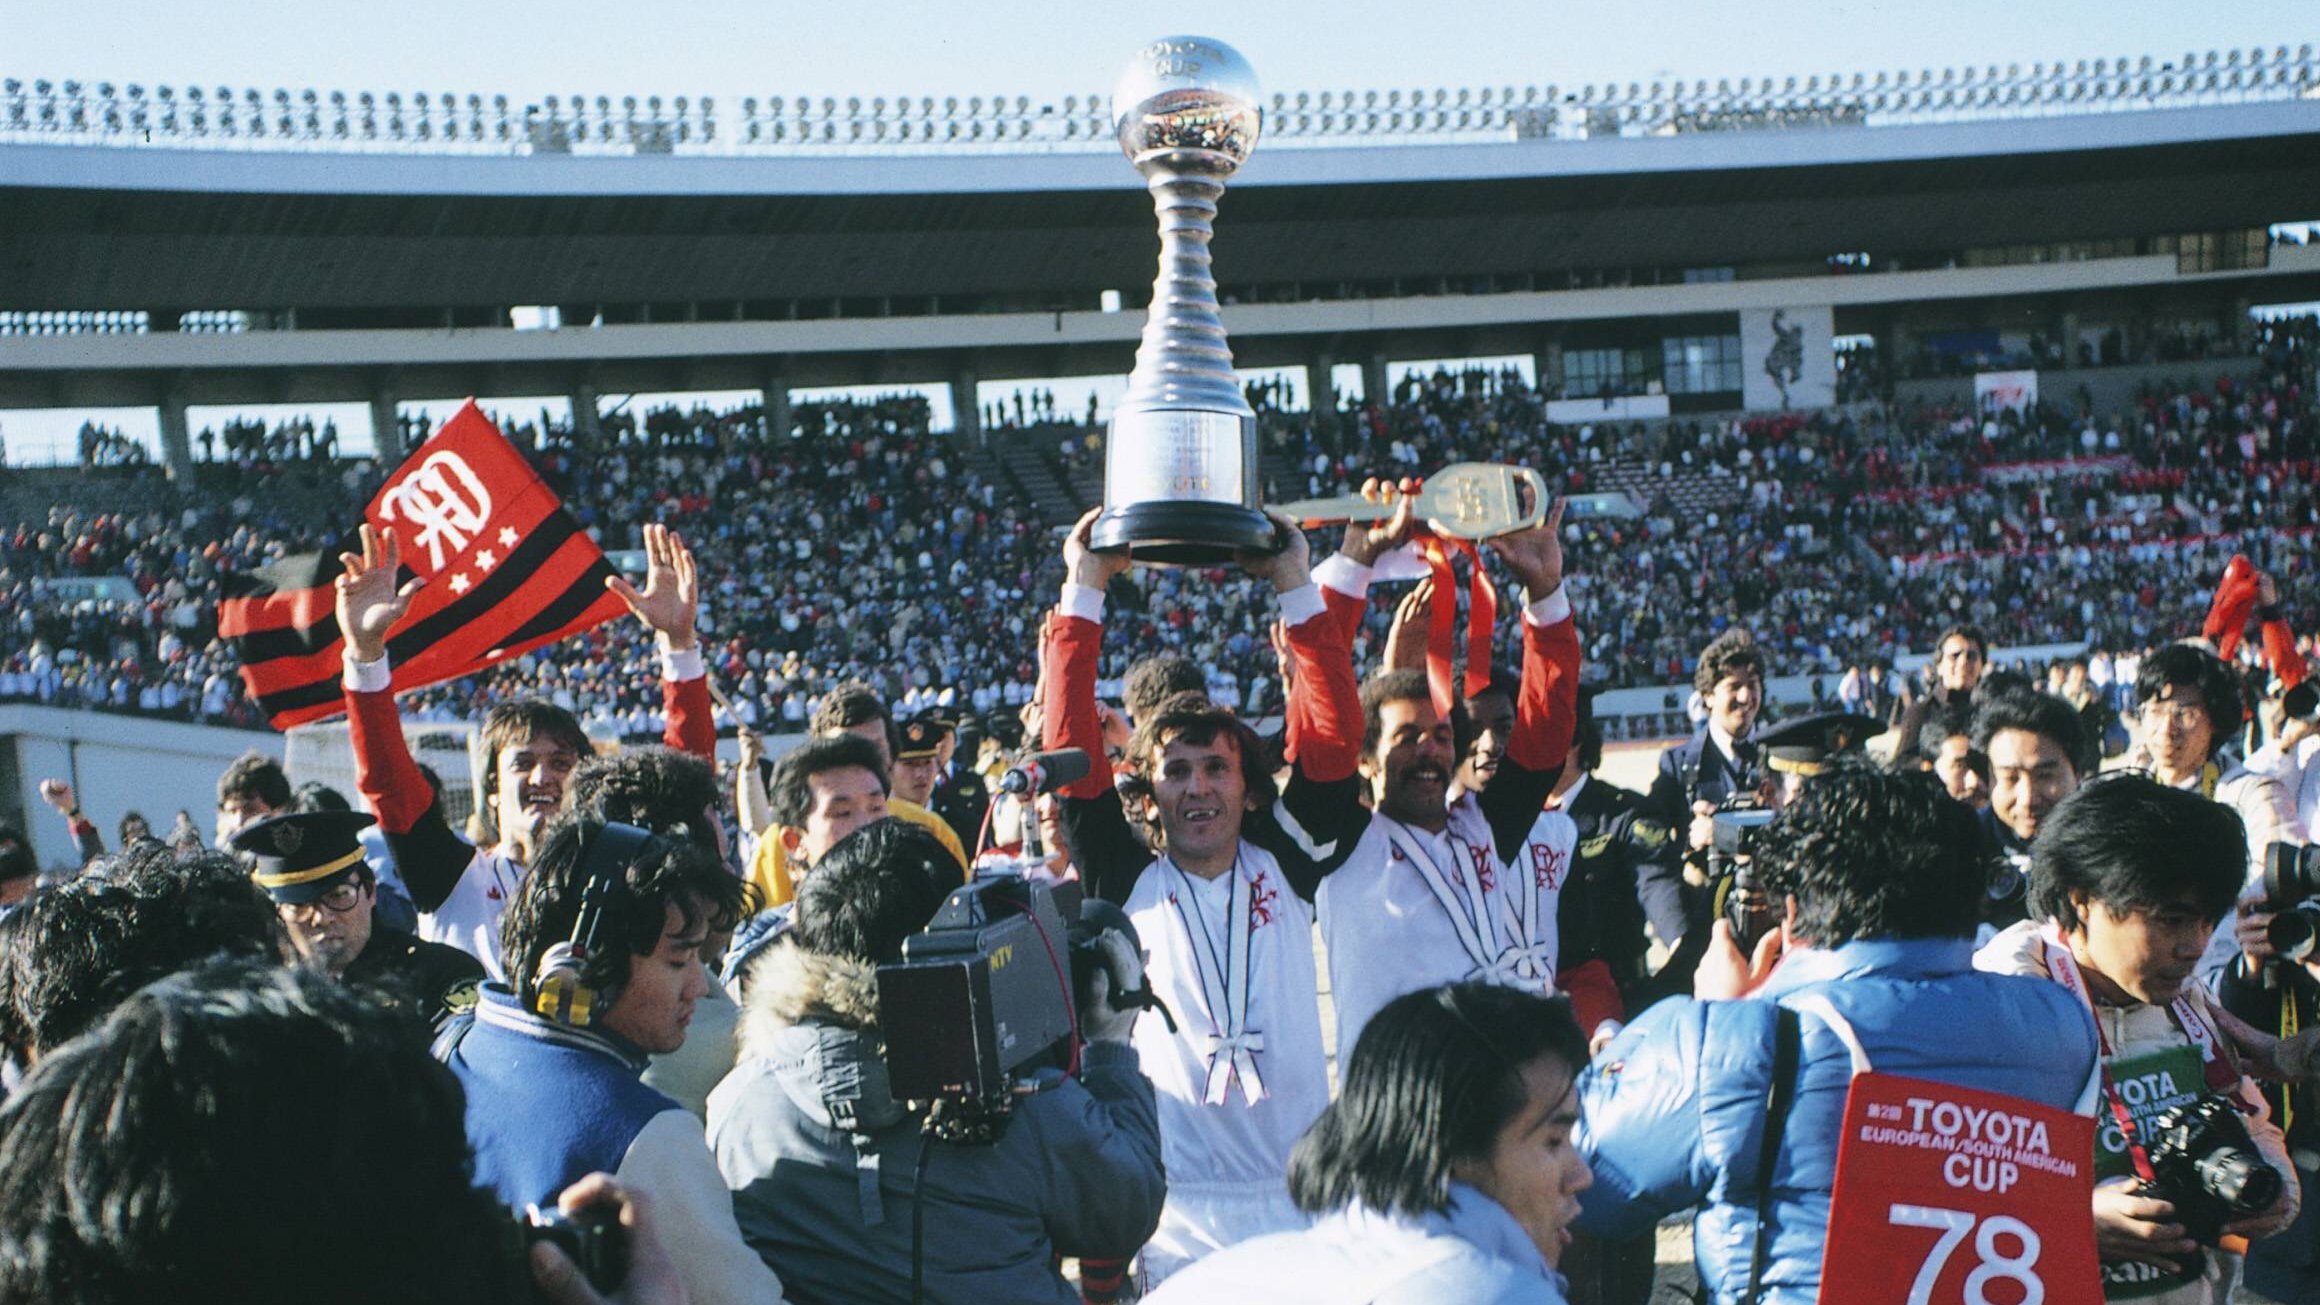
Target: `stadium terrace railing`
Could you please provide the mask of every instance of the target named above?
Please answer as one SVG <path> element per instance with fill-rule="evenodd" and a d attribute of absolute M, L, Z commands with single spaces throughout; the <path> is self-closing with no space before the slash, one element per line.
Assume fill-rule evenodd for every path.
<path fill-rule="evenodd" d="M 518 106 L 505 95 L 156 87 L 10 78 L 0 85 L 0 143 L 413 154 L 534 155 L 791 155 L 957 153 L 1060 153 L 1114 149 L 1106 99 L 1098 94 L 1037 103 L 1030 96 L 741 98 L 737 115 L 711 97 L 551 96 Z M 2320 66 L 2306 45 L 2187 54 L 2177 62 L 2144 57 L 1821 76 L 1459 89 L 1295 92 L 1270 97 L 1264 130 L 1276 143 L 1295 148 L 1650 136 L 1715 132 L 2001 120 L 2320 98 Z"/>

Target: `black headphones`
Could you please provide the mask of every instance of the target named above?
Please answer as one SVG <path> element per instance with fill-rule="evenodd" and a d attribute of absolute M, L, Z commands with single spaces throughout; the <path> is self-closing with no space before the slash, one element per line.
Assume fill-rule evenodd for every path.
<path fill-rule="evenodd" d="M 587 1027 L 620 995 L 617 987 L 597 988 L 586 979 L 587 965 L 605 943 L 605 903 L 622 871 L 649 855 L 666 840 L 648 830 L 629 824 L 607 823 L 592 834 L 583 826 L 581 860 L 581 903 L 570 940 L 552 945 L 542 957 L 534 981 L 534 1012 L 558 1023 Z"/>

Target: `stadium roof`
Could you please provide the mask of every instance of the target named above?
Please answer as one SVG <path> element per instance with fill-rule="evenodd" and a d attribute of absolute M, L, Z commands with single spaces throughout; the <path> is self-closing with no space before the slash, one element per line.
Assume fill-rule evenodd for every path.
<path fill-rule="evenodd" d="M 533 304 L 724 305 L 758 302 L 932 299 L 929 308 L 847 307 L 845 313 L 1092 307 L 1106 288 L 1138 296 L 1152 275 L 1153 219 L 1137 178 L 1116 152 L 741 156 L 528 154 L 491 156 L 25 145 L 19 134 L 0 146 L 0 309 L 429 310 Z M 1262 149 L 1227 194 L 1218 226 L 1218 275 L 1225 286 L 1311 287 L 1297 298 L 1389 283 L 1645 266 L 1672 269 L 1819 260 L 1856 249 L 1909 261 L 1980 247 L 2243 229 L 2320 214 L 2320 99 L 1959 122 L 1348 148 Z"/>

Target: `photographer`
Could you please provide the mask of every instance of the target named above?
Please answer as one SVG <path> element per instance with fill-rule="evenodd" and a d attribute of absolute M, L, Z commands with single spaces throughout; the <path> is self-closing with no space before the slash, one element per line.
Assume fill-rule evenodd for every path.
<path fill-rule="evenodd" d="M 2143 1191 L 2132 1181 L 2154 1172 L 2154 1121 L 2168 1108 L 2218 1100 L 2236 1110 L 2257 1153 L 2286 1183 L 2275 1204 L 2222 1223 L 2221 1233 L 2254 1238 L 2276 1232 L 2294 1217 L 2298 1199 L 2281 1137 L 2218 1027 L 2212 1002 L 2191 976 L 2217 922 L 2230 907 L 2243 877 L 2244 835 L 2239 817 L 2222 805 L 2142 776 L 2120 775 L 2089 783 L 2057 807 L 2040 828 L 2033 850 L 2031 905 L 2036 917 L 1999 934 L 1975 959 L 1986 970 L 2048 979 L 2093 1013 L 2103 1041 L 2105 1113 L 2098 1120 L 2094 1211 L 2107 1300 L 2151 1300 L 2173 1305 L 2221 1301 L 2237 1276 L 2239 1256 L 2215 1247 L 2214 1233 L 2195 1241 L 2191 1217 L 2206 1203 L 2174 1183 Z M 2131 1136 L 2113 1120 L 2132 1120 Z"/>
<path fill-rule="evenodd" d="M 1700 653 L 1693 681 L 1707 708 L 1707 722 L 1683 744 L 1661 753 L 1657 775 L 1646 798 L 1655 816 L 1669 829 L 1686 833 L 1686 846 L 1696 851 L 1708 847 L 1708 815 L 1726 798 L 1753 791 L 1761 778 L 1756 746 L 1749 736 L 1763 707 L 1766 657 L 1746 630 L 1733 628 L 1718 636 Z"/>
<path fill-rule="evenodd" d="M 1151 1298 L 1153 1304 L 1259 1300 L 1275 1305 L 1563 1305 L 1559 1276 L 1576 1197 L 1592 1180 L 1572 1137 L 1579 1116 L 1574 1079 L 1586 1060 L 1583 1039 L 1566 1003 L 1495 984 L 1465 982 L 1396 997 L 1367 1024 L 1346 1065 L 1344 1093 L 1298 1143 L 1288 1181 L 1297 1206 L 1319 1218 L 1312 1229 L 1244 1242 L 1194 1266 Z"/>
<path fill-rule="evenodd" d="M 512 1207 L 545 1202 L 587 1172 L 605 1171 L 648 1196 L 658 1208 L 667 1242 L 694 1304 L 779 1300 L 780 1284 L 739 1237 L 729 1196 L 704 1141 L 701 1121 L 639 1079 L 651 1056 L 677 1051 L 685 1041 L 694 1006 L 711 985 L 701 951 L 710 933 L 734 926 L 747 891 L 710 850 L 631 827 L 574 815 L 549 826 L 519 893 L 502 918 L 500 948 L 514 985 L 485 984 L 474 1014 L 438 1039 L 438 1052 L 466 1088 L 476 1178 Z"/>
<path fill-rule="evenodd" d="M 1103 990 L 1081 995 L 1080 1028 L 1088 1040 L 1077 1080 L 1047 1070 L 1036 1076 L 995 1144 L 950 1146 L 923 1136 L 924 1108 L 892 1099 L 878 1014 L 876 967 L 899 957 L 903 941 L 926 926 L 956 874 L 956 862 L 930 833 L 886 818 L 840 841 L 800 885 L 794 933 L 765 953 L 749 991 L 739 1064 L 710 1097 L 710 1136 L 747 1243 L 780 1271 L 792 1299 L 807 1302 L 1047 1302 L 1076 1305 L 1077 1297 L 1051 1266 L 1055 1255 L 1127 1257 L 1156 1224 L 1165 1188 L 1152 1092 L 1127 1037 L 1135 1012 L 1112 1009 Z"/>
<path fill-rule="evenodd" d="M 2250 1305 L 2305 1305 L 2320 1301 L 2320 1212 L 2310 1198 L 2320 1190 L 2320 1093 L 2309 1073 L 2309 1047 L 2320 1030 L 2320 963 L 2310 951 L 2295 961 L 2281 956 L 2273 944 L 2273 912 L 2243 906 L 2237 921 L 2236 940 L 2245 963 L 2227 965 L 2216 977 L 2217 997 L 2228 1014 L 2252 1027 L 2253 1038 L 2235 1029 L 2233 1038 L 2259 1065 L 2267 1058 L 2282 1081 L 2264 1081 L 2260 1086 L 2273 1117 L 2281 1123 L 2297 1173 L 2301 1207 L 2296 1222 L 2280 1234 L 2251 1243 L 2244 1265 L 2240 1299 Z M 2314 904 L 2309 896 L 2297 905 L 2308 912 Z"/>
<path fill-rule="evenodd" d="M 2093 1029 L 2069 995 L 2047 984 L 1974 972 L 1971 937 L 1979 914 L 1981 840 L 1971 812 L 1942 793 L 1931 775 L 1886 772 L 1854 761 L 1814 778 L 1758 836 L 1752 851 L 1786 916 L 1754 958 L 1741 957 L 1720 919 L 1698 981 L 1703 999 L 1660 1002 L 1612 1040 L 1581 1078 L 1580 1146 L 1596 1176 L 1578 1226 L 1615 1239 L 1648 1230 L 1665 1215 L 1702 1203 L 1694 1244 L 1703 1285 L 1721 1305 L 1750 1300 L 1802 1305 L 1821 1291 L 1848 1093 L 1861 1069 L 2013 1096 L 2042 1108 L 2070 1110 L 2084 1095 L 2098 1053 Z"/>
<path fill-rule="evenodd" d="M 1962 716 L 1970 711 L 1975 690 L 1988 666 L 1988 638 L 1980 628 L 1969 624 L 1951 625 L 1937 640 L 1934 653 L 1925 668 L 1928 680 L 1927 691 L 1910 703 L 1897 722 L 1894 755 L 1902 758 L 1917 755 L 1923 730 L 1940 716 Z"/>

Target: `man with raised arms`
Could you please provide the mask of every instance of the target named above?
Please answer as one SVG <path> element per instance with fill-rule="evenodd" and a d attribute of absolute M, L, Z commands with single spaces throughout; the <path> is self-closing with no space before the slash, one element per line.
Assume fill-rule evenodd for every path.
<path fill-rule="evenodd" d="M 420 582 L 397 586 L 400 551 L 393 536 L 366 524 L 361 528 L 362 554 L 343 554 L 335 604 L 346 652 L 345 694 L 359 789 L 379 820 L 419 914 L 419 936 L 474 954 L 495 980 L 504 980 L 497 942 L 499 918 L 521 882 L 542 825 L 567 806 L 570 778 L 592 747 L 573 714 L 541 699 L 523 699 L 495 705 L 483 725 L 485 767 L 476 795 L 487 807 L 498 842 L 478 849 L 452 828 L 407 748 L 393 694 L 386 644 Z M 698 593 L 692 554 L 676 534 L 657 524 L 644 527 L 649 569 L 643 591 L 616 575 L 606 583 L 655 634 L 662 662 L 667 746 L 705 757 L 714 756 L 714 717 L 695 629 Z"/>
<path fill-rule="evenodd" d="M 1246 1238 L 1305 1226 L 1284 1184 L 1289 1149 L 1327 1104 L 1329 1095 L 1311 938 L 1313 894 L 1365 827 L 1356 772 L 1358 705 L 1349 646 L 1310 579 L 1305 538 L 1283 521 L 1280 552 L 1242 558 L 1242 567 L 1277 589 L 1294 669 L 1285 727 L 1291 776 L 1277 801 L 1260 742 L 1247 724 L 1197 691 L 1168 696 L 1141 718 L 1127 752 L 1134 771 L 1123 795 L 1102 745 L 1096 685 L 1105 586 L 1130 560 L 1089 548 L 1094 512 L 1081 519 L 1064 546 L 1068 577 L 1059 609 L 1050 619 L 1044 660 L 1045 746 L 1085 748 L 1092 772 L 1064 790 L 1065 834 L 1090 893 L 1124 905 L 1149 953 L 1148 982 L 1175 1017 L 1145 1011 L 1133 1039 L 1157 1093 L 1169 1196 L 1159 1226 L 1143 1255 L 1146 1288 L 1207 1253 Z M 1159 859 L 1128 824 L 1123 799 L 1157 832 Z"/>
<path fill-rule="evenodd" d="M 1425 987 L 1483 977 L 1549 995 L 1555 991 L 1558 898 L 1577 836 L 1570 816 L 1544 810 L 1573 739 L 1581 655 L 1563 580 L 1559 501 L 1543 524 L 1488 541 L 1524 590 L 1523 659 L 1513 727 L 1498 765 L 1480 790 L 1449 800 L 1450 780 L 1457 766 L 1452 723 L 1434 701 L 1425 674 L 1407 670 L 1381 671 L 1361 687 L 1361 769 L 1370 784 L 1375 810 L 1370 826 L 1344 865 L 1318 891 L 1319 916 L 1329 958 L 1340 1049 L 1352 1047 L 1369 1018 L 1396 996 Z M 1331 606 L 1345 619 L 1365 604 L 1372 567 L 1381 554 L 1407 540 L 1412 528 L 1405 514 L 1382 529 L 1353 525 L 1341 550 L 1315 573 Z"/>

